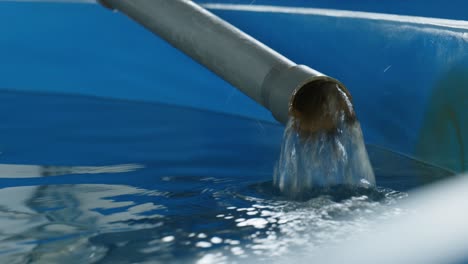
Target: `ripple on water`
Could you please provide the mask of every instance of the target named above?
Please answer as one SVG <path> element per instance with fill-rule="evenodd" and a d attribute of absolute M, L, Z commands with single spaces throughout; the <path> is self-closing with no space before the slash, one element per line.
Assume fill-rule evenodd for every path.
<path fill-rule="evenodd" d="M 317 191 L 314 197 L 306 201 L 289 201 L 279 196 L 273 200 L 235 194 L 239 199 L 251 202 L 250 207 L 225 207 L 225 214 L 233 217 L 228 219 L 221 218 L 225 221 L 235 223 L 238 233 L 243 233 L 240 244 L 230 243 L 229 239 L 224 239 L 224 247 L 211 250 L 201 256 L 199 263 L 218 263 L 220 259 L 227 260 L 241 256 L 258 261 L 272 261 L 279 257 L 283 257 L 306 245 L 316 249 L 333 242 L 345 240 L 352 234 L 369 230 L 376 216 L 380 220 L 389 219 L 403 212 L 398 206 L 398 201 L 404 198 L 407 194 L 385 189 L 360 189 L 343 187 L 341 188 Z M 255 211 L 256 215 L 248 214 Z"/>

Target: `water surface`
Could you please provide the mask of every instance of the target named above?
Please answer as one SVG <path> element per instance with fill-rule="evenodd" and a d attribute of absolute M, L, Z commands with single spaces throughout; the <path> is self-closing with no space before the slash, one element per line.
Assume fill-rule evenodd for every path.
<path fill-rule="evenodd" d="M 272 182 L 273 167 L 279 156 L 283 130 L 282 126 L 239 117 L 168 105 L 102 99 L 80 96 L 22 93 L 3 91 L 0 95 L 0 208 L 0 258 L 7 263 L 209 263 L 232 262 L 241 263 L 245 260 L 271 261 L 307 244 L 318 249 L 331 241 L 346 239 L 351 234 L 372 228 L 371 217 L 389 218 L 403 213 L 398 206 L 399 201 L 406 198 L 409 189 L 452 175 L 446 171 L 372 145 L 367 146 L 377 183 L 377 189 L 363 189 L 337 188 L 312 190 L 304 201 L 290 201 L 275 189 Z"/>

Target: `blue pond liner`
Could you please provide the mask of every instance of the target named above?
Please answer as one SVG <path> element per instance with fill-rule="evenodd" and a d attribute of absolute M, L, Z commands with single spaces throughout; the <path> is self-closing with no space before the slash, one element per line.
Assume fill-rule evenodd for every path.
<path fill-rule="evenodd" d="M 465 107 L 467 101 L 468 37 L 466 21 L 450 20 L 449 27 L 425 17 L 420 23 L 413 23 L 414 19 L 398 16 L 389 20 L 373 19 L 373 13 L 341 16 L 334 14 L 298 14 L 300 11 L 239 11 L 225 6 L 211 11 L 295 61 L 315 68 L 342 81 L 352 93 L 357 113 L 361 121 L 366 141 L 437 165 L 458 172 L 466 170 L 468 160 L 466 135 L 468 122 Z M 160 102 L 240 115 L 267 121 L 274 121 L 268 112 L 210 72 L 121 14 L 113 13 L 97 5 L 84 4 L 1 2 L 0 16 L 1 28 L 0 45 L 2 88 L 27 91 L 40 91 L 92 95 L 133 100 Z M 442 2 L 434 1 L 423 7 L 415 2 L 398 12 L 384 4 L 377 6 L 356 1 L 352 10 L 361 9 L 365 11 L 397 13 L 401 15 L 467 19 L 450 7 L 437 9 Z M 292 1 L 291 6 L 303 5 L 302 11 L 315 7 L 345 9 L 351 5 L 332 2 L 327 6 L 322 0 L 315 6 L 299 1 Z M 273 1 L 262 1 L 258 4 L 274 5 Z M 245 1 L 238 1 L 234 4 L 245 4 Z M 184 75 L 179 75 L 182 66 Z"/>

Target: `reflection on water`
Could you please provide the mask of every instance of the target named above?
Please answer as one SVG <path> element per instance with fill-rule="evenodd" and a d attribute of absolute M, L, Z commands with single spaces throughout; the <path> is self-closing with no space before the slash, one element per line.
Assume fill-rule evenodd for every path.
<path fill-rule="evenodd" d="M 143 168 L 144 166 L 136 164 L 128 164 L 105 166 L 51 166 L 31 165 L 9 164 L 0 164 L 0 178 L 27 178 L 42 177 L 55 176 L 75 174 L 91 174 L 114 173 L 121 173 L 134 171 Z"/>
<path fill-rule="evenodd" d="M 340 188 L 314 191 L 306 202 L 289 201 L 272 187 L 272 169 L 278 157 L 283 127 L 265 122 L 259 128 L 258 121 L 177 107 L 73 96 L 41 95 L 1 92 L 0 97 L 0 188 L 0 260 L 7 263 L 201 263 L 242 262 L 247 258 L 268 261 L 306 244 L 319 250 L 327 242 L 344 240 L 351 234 L 371 228 L 371 217 L 389 218 L 405 212 L 399 208 L 399 201 L 405 197 L 408 189 L 449 176 L 449 172 L 373 146 L 367 147 L 380 189 L 354 189 Z"/>
<path fill-rule="evenodd" d="M 166 208 L 162 205 L 153 203 L 138 203 L 134 200 L 125 197 L 129 195 L 147 195 L 148 191 L 128 186 L 110 185 L 86 185 L 61 185 L 31 186 L 7 188 L 0 190 L 0 242 L 0 250 L 3 254 L 2 259 L 15 263 L 31 262 L 38 263 L 64 263 L 68 261 L 75 263 L 82 263 L 93 262 L 103 257 L 109 249 L 101 246 L 96 246 L 89 242 L 89 238 L 100 233 L 119 232 L 131 230 L 139 230 L 151 228 L 159 223 L 143 223 L 139 224 L 134 222 L 143 219 L 150 219 L 155 220 L 162 217 L 157 212 Z M 155 196 L 155 191 L 150 193 Z"/>

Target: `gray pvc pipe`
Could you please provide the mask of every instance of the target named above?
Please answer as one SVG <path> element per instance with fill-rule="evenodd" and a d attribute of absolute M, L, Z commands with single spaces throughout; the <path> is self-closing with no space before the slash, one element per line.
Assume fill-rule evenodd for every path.
<path fill-rule="evenodd" d="M 271 111 L 274 117 L 283 124 L 287 122 L 290 108 L 293 104 L 294 97 L 298 90 L 316 81 L 324 81 L 334 83 L 345 89 L 339 82 L 321 73 L 303 65 L 298 65 L 200 6 L 189 0 L 100 0 L 101 4 L 109 8 L 120 11 L 141 24 L 221 77 L 250 97 Z"/>

